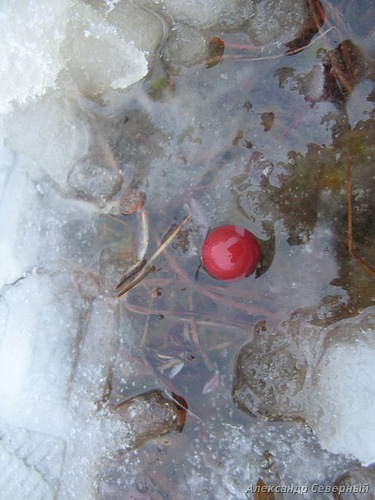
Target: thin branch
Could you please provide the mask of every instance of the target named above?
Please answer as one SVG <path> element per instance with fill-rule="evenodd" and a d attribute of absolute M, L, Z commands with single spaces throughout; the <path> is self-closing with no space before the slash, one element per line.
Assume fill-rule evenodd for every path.
<path fill-rule="evenodd" d="M 138 270 L 133 268 L 130 273 L 130 276 L 128 276 L 129 272 L 122 278 L 117 286 L 116 285 L 115 291 L 118 291 L 116 298 L 119 298 L 130 290 L 146 277 L 150 272 L 154 270 L 153 262 L 159 257 L 166 248 L 174 239 L 178 234 L 182 228 L 191 218 L 191 214 L 188 214 L 179 225 L 172 232 L 168 237 L 159 247 L 150 258 L 148 262 L 142 261 L 142 267 Z"/>

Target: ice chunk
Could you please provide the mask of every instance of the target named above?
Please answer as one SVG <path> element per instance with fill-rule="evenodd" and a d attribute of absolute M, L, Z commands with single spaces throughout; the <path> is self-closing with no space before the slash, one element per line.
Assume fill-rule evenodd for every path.
<path fill-rule="evenodd" d="M 258 45 L 264 45 L 273 42 L 281 42 L 285 44 L 296 38 L 297 34 L 308 17 L 310 13 L 308 3 L 303 0 L 267 0 L 260 2 L 255 2 L 255 13 L 249 18 L 248 25 L 248 31 L 252 42 Z"/>
<path fill-rule="evenodd" d="M 67 62 L 67 68 L 81 92 L 90 97 L 98 97 L 111 88 L 116 90 L 124 89 L 138 81 L 148 73 L 148 65 L 144 53 L 137 48 L 131 40 L 124 40 L 117 32 L 115 27 L 110 25 L 102 16 L 88 5 L 79 4 L 67 27 L 67 37 L 61 48 L 62 53 Z"/>
<path fill-rule="evenodd" d="M 152 63 L 158 50 L 167 34 L 169 27 L 165 19 L 157 12 L 142 6 L 141 2 L 136 2 L 140 5 L 136 5 L 131 2 L 119 2 L 110 10 L 106 16 L 107 21 L 116 28 L 117 34 L 125 40 L 134 43 L 136 48 L 142 51 L 149 65 Z"/>
<path fill-rule="evenodd" d="M 372 423 L 375 417 L 374 364 L 375 359 L 374 318 L 373 311 L 368 311 L 356 320 L 344 320 L 330 330 L 322 344 L 325 333 L 322 329 L 311 326 L 301 326 L 298 321 L 288 321 L 280 331 L 272 330 L 262 322 L 256 327 L 254 339 L 243 347 L 237 360 L 236 375 L 233 391 L 233 400 L 238 407 L 254 416 L 262 415 L 271 419 L 304 418 L 316 433 L 322 445 L 331 452 L 351 454 L 366 462 L 375 461 L 375 435 Z"/>
<path fill-rule="evenodd" d="M 136 396 L 116 406 L 113 410 L 115 416 L 129 426 L 131 438 L 130 442 L 132 446 L 137 447 L 150 440 L 168 433 L 174 430 L 181 432 L 184 426 L 186 415 L 186 411 L 181 407 L 177 406 L 176 402 L 166 398 L 160 390 L 152 390 Z"/>
<path fill-rule="evenodd" d="M 168 14 L 175 20 L 183 21 L 193 26 L 208 29 L 230 29 L 232 30 L 241 26 L 252 11 L 252 2 L 248 2 L 241 0 L 233 0 L 229 1 L 221 0 L 193 0 L 188 3 L 183 0 L 164 0 L 164 5 Z M 153 1 L 158 4 L 157 0 Z"/>
<path fill-rule="evenodd" d="M 298 419 L 301 415 L 302 410 L 308 390 L 315 347 L 320 337 L 320 330 L 310 325 L 302 325 L 297 322 L 286 322 L 283 328 L 279 330 L 275 330 L 267 326 L 266 322 L 262 321 L 255 326 L 254 339 L 242 348 L 237 359 L 235 380 L 233 390 L 233 400 L 238 407 L 254 416 L 265 416 L 272 420 Z"/>
<path fill-rule="evenodd" d="M 107 201 L 120 189 L 122 180 L 119 170 L 112 165 L 102 162 L 93 156 L 89 156 L 73 166 L 68 178 L 68 183 L 74 196 L 96 203 L 100 207 L 104 207 Z"/>
<path fill-rule="evenodd" d="M 102 16 L 88 5 L 72 0 L 64 0 L 55 4 L 44 1 L 17 0 L 18 2 L 7 1 L 2 7 L 0 22 L 0 31 L 4 37 L 6 48 L 0 62 L 0 112 L 10 111 L 14 103 L 25 103 L 44 95 L 48 89 L 61 85 L 71 87 L 71 83 L 65 71 L 66 67 L 81 91 L 91 96 L 97 96 L 109 89 L 124 89 L 144 77 L 148 71 L 147 59 L 143 50 L 148 51 L 151 59 L 160 40 L 162 28 L 156 17 L 152 18 L 152 14 L 142 11 L 142 15 L 132 12 L 126 18 L 126 29 L 119 31 L 105 20 L 103 11 Z M 141 28 L 143 14 L 149 17 L 149 25 Z M 141 50 L 134 44 L 134 40 L 142 45 Z M 141 39 L 133 34 L 142 33 Z"/>
<path fill-rule="evenodd" d="M 73 402 L 79 405 L 82 400 L 88 400 L 101 404 L 108 393 L 110 383 L 110 373 L 115 360 L 118 347 L 118 337 L 116 334 L 118 330 L 119 312 L 118 303 L 113 301 L 112 297 L 98 297 L 94 301 L 90 310 L 86 328 L 78 348 L 79 352 L 77 353 L 79 358 L 73 382 L 72 395 Z"/>
<path fill-rule="evenodd" d="M 163 54 L 164 60 L 171 69 L 175 71 L 182 67 L 189 67 L 195 64 L 203 62 L 207 56 L 208 44 L 207 40 L 203 33 L 195 28 L 181 23 L 179 24 L 172 30 L 164 47 Z"/>
<path fill-rule="evenodd" d="M 40 166 L 61 189 L 65 190 L 67 177 L 73 164 L 79 160 L 87 151 L 90 134 L 85 119 L 76 102 L 68 97 L 47 95 L 42 100 L 20 107 L 9 116 L 5 125 L 8 145 L 15 150 L 33 158 Z"/>
<path fill-rule="evenodd" d="M 54 3 L 44 0 L 18 0 L 17 2 L 9 1 L 2 2 L 0 16 L 0 31 L 2 38 L 2 56 L 0 60 L 0 112 L 9 111 L 13 102 L 23 103 L 44 94 L 49 87 L 54 87 L 56 78 L 65 63 L 59 51 L 61 43 L 65 37 L 65 26 L 72 0 L 64 0 Z"/>
<path fill-rule="evenodd" d="M 316 368 L 312 393 L 310 397 L 310 409 L 308 418 L 319 438 L 322 445 L 331 451 L 351 454 L 357 457 L 365 463 L 375 461 L 375 431 L 373 423 L 375 419 L 375 322 L 374 308 L 367 310 L 356 320 L 344 320 L 331 331 L 325 341 L 325 350 Z"/>
<path fill-rule="evenodd" d="M 0 203 L 0 230 L 3 240 L 0 246 L 0 259 L 4 264 L 0 269 L 0 286 L 6 284 L 10 284 L 22 277 L 29 267 L 32 267 L 37 250 L 36 245 L 32 248 L 25 249 L 23 242 L 19 241 L 19 226 L 23 225 L 22 233 L 27 233 L 29 226 L 24 220 L 24 214 L 18 209 L 28 203 L 30 207 L 36 202 L 37 194 L 34 188 L 34 185 L 30 178 L 23 173 L 23 169 L 21 165 L 14 167 L 11 162 L 7 167 L 5 160 L 5 156 L 6 150 L 2 156 L 2 166 L 3 182 Z"/>

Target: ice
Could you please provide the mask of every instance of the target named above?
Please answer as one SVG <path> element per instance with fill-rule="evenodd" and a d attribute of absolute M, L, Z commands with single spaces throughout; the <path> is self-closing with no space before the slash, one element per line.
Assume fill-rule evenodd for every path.
<path fill-rule="evenodd" d="M 0 66 L 0 428 L 1 498 L 63 499 L 124 498 L 252 498 L 249 488 L 261 478 L 268 485 L 304 485 L 310 492 L 315 483 L 328 487 L 345 478 L 370 477 L 371 470 L 360 465 L 374 461 L 374 308 L 369 308 L 373 285 L 364 268 L 348 255 L 346 236 L 347 208 L 344 154 L 331 140 L 341 112 L 330 101 L 312 104 L 300 79 L 323 61 L 315 53 L 326 49 L 324 40 L 296 57 L 250 61 L 254 43 L 286 44 L 306 21 L 305 2 L 284 2 L 148 0 L 133 1 L 63 0 L 55 4 L 32 0 L 5 0 L 0 9 L 0 36 L 3 50 Z M 265 259 L 255 276 L 235 284 L 213 281 L 199 266 L 200 246 L 209 228 L 228 221 L 245 225 L 260 238 Z M 345 131 L 344 141 L 352 153 L 365 150 L 353 169 L 356 247 L 370 261 L 372 233 L 365 233 L 371 219 L 372 135 L 370 80 L 365 80 L 348 99 L 353 131 Z M 155 268 L 126 296 L 117 301 L 113 289 L 123 273 L 146 251 L 147 260 L 170 228 L 178 224 L 189 211 L 193 217 L 155 264 Z M 206 68 L 204 61 L 211 37 L 222 37 L 227 51 L 220 63 Z M 179 395 L 186 400 L 186 423 L 178 405 Z"/>
<path fill-rule="evenodd" d="M 321 449 L 311 432 L 299 424 L 246 424 L 239 426 L 231 424 L 224 415 L 220 415 L 221 420 L 220 429 L 221 437 L 219 445 L 217 441 L 218 435 L 212 429 L 195 440 L 186 440 L 183 435 L 178 435 L 175 440 L 166 441 L 164 447 L 162 439 L 151 442 L 142 448 L 129 453 L 125 459 L 125 466 L 121 466 L 119 462 L 111 463 L 104 467 L 99 484 L 100 498 L 107 499 L 120 497 L 125 494 L 132 497 L 139 488 L 145 495 L 152 495 L 156 484 L 162 493 L 159 498 L 167 497 L 187 499 L 193 495 L 198 498 L 207 497 L 217 498 L 225 495 L 231 498 L 253 498 L 252 489 L 260 476 L 268 486 L 295 486 L 295 491 L 291 490 L 287 493 L 280 493 L 275 498 L 291 500 L 304 492 L 297 489 L 303 487 L 311 492 L 313 485 L 330 486 L 334 478 L 350 468 L 358 466 L 358 462 L 347 460 L 339 455 L 335 456 Z M 174 468 L 175 476 L 162 484 L 158 485 L 158 477 L 162 477 L 166 463 Z M 325 500 L 332 498 L 332 494 L 321 494 L 320 498 Z M 207 452 L 211 463 L 204 459 Z M 153 459 L 156 452 L 158 460 Z"/>
<path fill-rule="evenodd" d="M 35 99 L 44 94 L 48 88 L 55 87 L 56 77 L 64 65 L 64 60 L 60 53 L 61 44 L 65 37 L 66 22 L 68 11 L 72 4 L 71 0 L 64 0 L 53 6 L 47 1 L 39 1 L 20 0 L 16 2 L 8 0 L 1 5 L 0 20 L 0 30 L 5 49 L 1 58 L 0 67 L 0 112 L 10 110 L 13 102 L 24 103 L 31 99 Z"/>
<path fill-rule="evenodd" d="M 152 65 L 160 45 L 162 44 L 169 31 L 169 27 L 165 18 L 158 12 L 149 8 L 141 2 L 134 3 L 132 2 L 118 2 L 113 9 L 109 10 L 105 15 L 107 21 L 116 28 L 117 32 L 124 40 L 131 41 L 139 50 L 143 52 L 148 65 Z M 90 2 L 90 5 L 103 6 L 103 2 Z M 127 21 L 131 19 L 131 24 Z"/>
<path fill-rule="evenodd" d="M 340 499 L 345 500 L 355 500 L 358 498 L 365 500 L 371 500 L 375 486 L 375 465 L 373 464 L 367 467 L 358 467 L 350 471 L 337 479 L 336 484 L 341 490 L 340 495 Z"/>
<path fill-rule="evenodd" d="M 111 199 L 113 195 L 117 193 L 121 186 L 122 182 L 122 178 L 118 169 L 113 165 L 109 165 L 104 162 L 100 162 L 93 156 L 84 159 L 76 164 L 69 173 L 68 182 L 70 188 L 77 197 L 94 202 L 100 207 L 104 207 L 107 201 Z"/>
<path fill-rule="evenodd" d="M 27 497 L 35 499 L 53 499 L 57 494 L 64 455 L 64 442 L 54 437 L 11 426 L 2 426 L 1 435 L 0 462 L 5 473 L 1 478 L 0 485 L 3 498 L 22 498 Z M 13 481 L 16 476 L 18 481 Z"/>
<path fill-rule="evenodd" d="M 279 42 L 286 43 L 291 41 L 296 38 L 303 24 L 307 20 L 309 13 L 309 6 L 302 0 L 297 1 L 283 0 L 268 0 L 255 3 L 255 11 L 249 20 L 248 26 L 248 30 L 250 38 L 255 44 L 261 45 Z"/>
<path fill-rule="evenodd" d="M 356 321 L 350 322 L 344 321 L 331 331 L 325 341 L 325 350 L 316 368 L 314 381 L 310 401 L 309 418 L 323 446 L 336 452 L 352 454 L 365 463 L 375 462 L 375 433 L 373 425 L 375 414 L 375 376 L 373 368 L 375 360 L 374 309 L 364 311 Z"/>
<path fill-rule="evenodd" d="M 148 71 L 148 63 L 144 52 L 149 51 L 151 59 L 160 38 L 160 26 L 143 31 L 147 34 L 140 41 L 142 48 L 135 46 L 132 30 L 123 33 L 119 36 L 115 28 L 105 20 L 105 12 L 98 13 L 88 5 L 76 0 L 64 0 L 53 6 L 44 1 L 17 0 L 17 2 L 9 0 L 2 5 L 0 21 L 1 31 L 7 50 L 0 62 L 0 112 L 10 111 L 15 103 L 24 104 L 43 95 L 50 89 L 74 86 L 71 77 L 82 92 L 99 97 L 109 89 L 124 89 L 144 77 Z M 137 17 L 135 12 L 130 12 L 130 16 Z"/>
<path fill-rule="evenodd" d="M 2 333 L 1 368 L 1 380 L 0 395 L 8 401 L 6 407 L 2 409 L 2 416 L 8 418 L 13 414 L 13 422 L 19 425 L 36 425 L 39 431 L 38 421 L 44 422 L 41 431 L 53 433 L 63 423 L 58 416 L 58 407 L 64 400 L 71 374 L 77 324 L 80 320 L 78 309 L 84 310 L 84 304 L 81 297 L 69 282 L 69 278 L 62 276 L 53 278 L 40 272 L 22 279 L 17 286 L 7 288 L 2 295 L 7 314 L 6 326 Z M 50 412 L 51 422 L 47 425 L 43 416 L 45 411 Z M 15 313 L 22 302 L 22 314 Z M 64 293 L 64 286 L 70 291 Z M 58 290 L 60 295 L 55 294 L 54 290 Z M 34 403 L 40 399 L 39 405 Z"/>
<path fill-rule="evenodd" d="M 272 420 L 301 419 L 303 406 L 311 384 L 311 368 L 320 351 L 319 346 L 320 329 L 299 324 L 298 321 L 284 324 L 281 331 L 275 331 L 262 321 L 254 327 L 254 338 L 241 349 L 237 359 L 233 392 L 233 399 L 236 405 L 253 416 L 265 416 Z"/>
<path fill-rule="evenodd" d="M 115 27 L 110 24 L 92 8 L 77 2 L 77 7 L 74 11 L 74 15 L 68 21 L 66 28 L 66 39 L 60 50 L 67 61 L 67 69 L 82 93 L 89 96 L 98 98 L 110 89 L 124 89 L 133 84 L 145 76 L 148 71 L 148 65 L 144 53 L 135 46 L 132 38 L 125 39 L 118 35 Z M 150 45 L 147 50 L 151 49 Z"/>
<path fill-rule="evenodd" d="M 236 364 L 236 373 L 233 390 L 233 399 L 238 407 L 254 416 L 263 415 L 272 420 L 279 420 L 304 418 L 317 435 L 322 446 L 333 452 L 356 456 L 364 463 L 370 463 L 375 461 L 373 421 L 374 417 L 374 373 L 373 368 L 375 357 L 374 326 L 374 312 L 372 308 L 364 311 L 356 321 L 343 321 L 327 331 L 323 346 L 321 342 L 320 329 L 304 326 L 298 320 L 283 324 L 284 335 L 271 329 L 262 322 L 255 327 L 254 338 L 241 349 Z"/>
<path fill-rule="evenodd" d="M 78 348 L 80 353 L 78 366 L 74 374 L 73 391 L 73 399 L 77 402 L 88 397 L 90 400 L 100 402 L 101 397 L 104 401 L 105 396 L 108 392 L 108 387 L 110 383 L 110 369 L 114 364 L 118 347 L 119 340 L 118 336 L 112 333 L 118 332 L 119 316 L 118 305 L 108 298 L 98 297 L 92 303 L 87 320 L 87 334 L 82 338 Z"/>
<path fill-rule="evenodd" d="M 9 152 L 3 149 L 2 154 L 3 161 L 2 168 L 3 179 L 0 204 L 2 216 L 0 220 L 1 230 L 1 234 L 8 234 L 7 242 L 2 242 L 0 249 L 1 260 L 7 264 L 1 267 L 0 276 L 0 280 L 1 286 L 15 282 L 27 272 L 33 266 L 37 251 L 35 247 L 26 249 L 20 241 L 20 224 L 22 227 L 22 232 L 27 232 L 27 224 L 25 221 L 25 214 L 17 209 L 26 202 L 35 207 L 38 196 L 34 188 L 34 184 L 23 172 L 22 164 L 15 165 L 15 160 Z M 9 207 L 14 207 L 14 209 L 9 210 Z"/>
<path fill-rule="evenodd" d="M 56 97 L 49 94 L 37 102 L 22 106 L 11 115 L 5 125 L 8 145 L 15 150 L 29 156 L 40 163 L 43 170 L 62 190 L 66 190 L 67 177 L 72 166 L 87 152 L 90 132 L 85 122 L 86 121 L 75 101 L 66 96 Z"/>
<path fill-rule="evenodd" d="M 221 1 L 213 0 L 193 0 L 188 4 L 182 0 L 164 0 L 163 4 L 168 15 L 175 21 L 183 21 L 190 25 L 206 29 L 220 28 L 223 29 L 233 29 L 243 24 L 252 11 L 252 2 L 246 2 L 242 0 Z M 155 3 L 160 3 L 155 0 Z"/>
<path fill-rule="evenodd" d="M 207 39 L 202 32 L 190 26 L 181 23 L 174 27 L 163 49 L 163 58 L 172 70 L 177 71 L 182 67 L 188 67 L 203 62 L 207 57 L 208 44 Z"/>

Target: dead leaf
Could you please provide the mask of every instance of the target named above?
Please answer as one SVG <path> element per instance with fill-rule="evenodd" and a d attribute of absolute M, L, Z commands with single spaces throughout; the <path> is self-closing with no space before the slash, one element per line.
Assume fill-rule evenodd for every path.
<path fill-rule="evenodd" d="M 275 116 L 273 112 L 265 112 L 260 115 L 261 117 L 262 126 L 264 127 L 264 131 L 266 132 L 270 130 L 274 124 Z"/>
<path fill-rule="evenodd" d="M 319 0 L 308 0 L 309 7 L 310 11 L 310 15 L 299 31 L 295 39 L 285 45 L 289 48 L 283 55 L 292 55 L 297 53 L 303 50 L 307 46 L 308 46 L 312 39 L 319 30 L 323 24 L 325 20 L 325 13 L 322 5 Z"/>
<path fill-rule="evenodd" d="M 254 500 L 275 500 L 275 496 L 272 492 L 268 490 L 267 486 L 261 478 L 259 478 L 255 487 Z"/>
<path fill-rule="evenodd" d="M 224 43 L 221 39 L 217 37 L 213 37 L 210 41 L 209 43 L 208 50 L 208 57 L 206 63 L 206 68 L 210 68 L 218 64 L 223 58 L 225 48 L 225 44 Z"/>

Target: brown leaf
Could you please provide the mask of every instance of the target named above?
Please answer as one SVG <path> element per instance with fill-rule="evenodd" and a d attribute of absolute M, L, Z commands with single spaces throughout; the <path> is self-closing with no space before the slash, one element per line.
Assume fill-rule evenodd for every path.
<path fill-rule="evenodd" d="M 333 50 L 328 53 L 324 65 L 324 74 L 325 78 L 324 85 L 324 89 L 327 97 L 342 98 L 346 98 L 365 75 L 366 67 L 365 59 L 359 47 L 350 40 L 344 40 Z"/>
<path fill-rule="evenodd" d="M 267 486 L 261 478 L 259 478 L 255 487 L 254 500 L 275 500 L 275 496 L 272 492 L 268 490 Z"/>
<path fill-rule="evenodd" d="M 210 68 L 218 64 L 223 58 L 225 48 L 225 44 L 224 43 L 221 39 L 217 37 L 213 37 L 210 41 L 209 43 L 208 50 L 208 57 L 206 63 L 206 68 Z"/>
<path fill-rule="evenodd" d="M 266 132 L 270 130 L 274 124 L 275 116 L 273 112 L 265 112 L 260 115 L 261 117 L 262 126 L 264 127 L 264 131 Z"/>
<path fill-rule="evenodd" d="M 295 39 L 285 45 L 290 49 L 283 54 L 287 55 L 292 55 L 297 53 L 304 49 L 307 46 L 323 24 L 325 19 L 325 13 L 322 5 L 320 0 L 307 0 L 308 6 L 309 4 L 310 14 L 308 18 L 299 31 Z"/>

